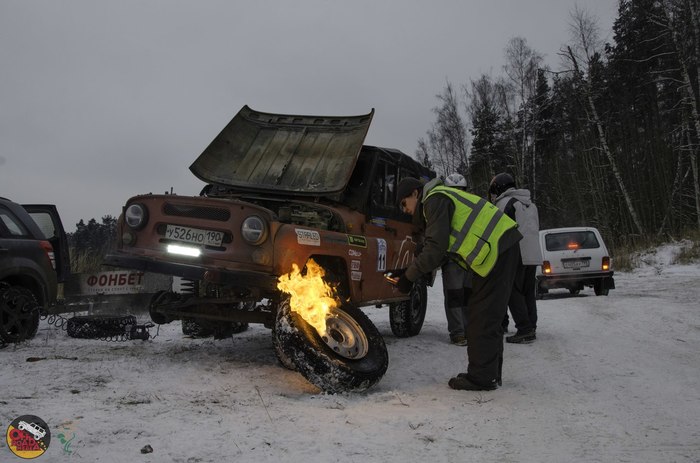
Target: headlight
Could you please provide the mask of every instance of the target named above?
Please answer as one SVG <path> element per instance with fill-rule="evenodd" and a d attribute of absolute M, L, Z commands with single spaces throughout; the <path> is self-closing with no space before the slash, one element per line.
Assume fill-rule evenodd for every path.
<path fill-rule="evenodd" d="M 126 210 L 124 214 L 124 219 L 127 225 L 131 228 L 137 230 L 144 227 L 148 220 L 148 215 L 146 207 L 143 205 L 138 203 L 134 203 L 129 206 Z"/>
<path fill-rule="evenodd" d="M 267 231 L 264 221 L 259 216 L 249 216 L 243 223 L 241 227 L 241 233 L 244 240 L 251 244 L 257 245 L 262 243 L 266 239 Z"/>

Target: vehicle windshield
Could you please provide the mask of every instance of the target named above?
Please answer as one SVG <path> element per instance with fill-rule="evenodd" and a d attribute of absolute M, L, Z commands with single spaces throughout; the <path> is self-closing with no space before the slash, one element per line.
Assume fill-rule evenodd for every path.
<path fill-rule="evenodd" d="M 553 233 L 545 235 L 545 246 L 548 251 L 577 250 L 575 249 L 593 249 L 601 247 L 595 234 L 591 231 L 568 231 L 570 232 Z"/>

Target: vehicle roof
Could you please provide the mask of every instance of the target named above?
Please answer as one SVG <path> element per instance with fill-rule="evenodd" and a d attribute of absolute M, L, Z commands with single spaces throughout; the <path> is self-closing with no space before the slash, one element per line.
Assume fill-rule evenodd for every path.
<path fill-rule="evenodd" d="M 555 233 L 559 233 L 575 231 L 592 231 L 599 234 L 598 228 L 592 227 L 582 226 L 580 227 L 570 227 L 554 228 L 550 229 L 540 230 L 540 234 Z"/>
<path fill-rule="evenodd" d="M 356 116 L 321 116 L 274 114 L 256 111 L 245 105 L 193 163 L 190 168 L 194 175 L 208 183 L 260 192 L 283 192 L 299 195 L 326 195 L 342 192 L 350 179 L 374 113 L 373 109 L 367 114 Z"/>

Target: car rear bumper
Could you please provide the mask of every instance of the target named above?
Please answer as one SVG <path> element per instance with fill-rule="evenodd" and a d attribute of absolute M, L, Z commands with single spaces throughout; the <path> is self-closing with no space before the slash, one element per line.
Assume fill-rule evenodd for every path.
<path fill-rule="evenodd" d="M 549 289 L 561 287 L 568 287 L 575 284 L 580 284 L 586 286 L 591 286 L 603 279 L 606 289 L 614 289 L 613 271 L 608 272 L 600 272 L 578 273 L 550 275 L 537 275 L 537 279 L 539 287 L 545 289 Z"/>
<path fill-rule="evenodd" d="M 222 269 L 213 269 L 191 264 L 165 262 L 147 257 L 121 254 L 108 254 L 103 261 L 105 265 L 139 270 L 175 276 L 193 280 L 204 280 L 212 283 L 232 286 L 244 289 L 249 288 L 257 288 L 266 293 L 272 293 L 277 292 L 277 276 L 261 272 L 245 271 L 234 271 Z"/>

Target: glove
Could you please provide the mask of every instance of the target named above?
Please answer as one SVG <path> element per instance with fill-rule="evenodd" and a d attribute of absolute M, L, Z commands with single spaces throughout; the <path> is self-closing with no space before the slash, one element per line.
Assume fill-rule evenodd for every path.
<path fill-rule="evenodd" d="M 413 286 L 413 282 L 412 282 L 407 278 L 405 274 L 402 274 L 398 281 L 396 285 L 399 291 L 403 293 L 408 293 L 412 290 Z"/>
<path fill-rule="evenodd" d="M 386 273 L 393 278 L 398 278 L 402 276 L 406 271 L 408 269 L 404 268 L 400 268 L 402 269 L 396 269 L 390 270 Z"/>

